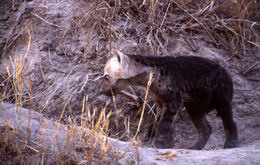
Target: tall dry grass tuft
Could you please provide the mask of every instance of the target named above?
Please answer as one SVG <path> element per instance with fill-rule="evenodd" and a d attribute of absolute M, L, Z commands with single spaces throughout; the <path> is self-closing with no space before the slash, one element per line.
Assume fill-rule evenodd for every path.
<path fill-rule="evenodd" d="M 141 116 L 140 119 L 137 130 L 135 134 L 134 139 L 135 139 L 140 130 L 140 127 L 143 119 L 144 113 L 145 108 L 147 99 L 148 97 L 149 90 L 151 85 L 153 76 L 153 72 L 150 72 L 149 79 L 147 83 L 146 92 L 143 105 L 142 110 Z"/>
<path fill-rule="evenodd" d="M 233 1 L 207 0 L 198 0 L 194 1 L 188 0 L 156 0 L 150 1 L 138 0 L 134 1 L 114 0 L 103 0 L 92 4 L 88 11 L 79 14 L 88 25 L 93 25 L 93 31 L 90 39 L 86 44 L 86 50 L 95 50 L 99 55 L 101 50 L 99 46 L 108 37 L 107 43 L 110 49 L 117 46 L 113 41 L 122 40 L 129 44 L 129 47 L 135 47 L 135 51 L 163 54 L 168 54 L 169 36 L 183 38 L 186 43 L 190 46 L 193 51 L 197 51 L 198 48 L 192 42 L 197 39 L 195 35 L 203 35 L 206 39 L 208 36 L 207 42 L 218 48 L 224 48 L 232 51 L 230 55 L 237 56 L 244 55 L 250 46 L 259 46 L 259 35 L 260 17 L 260 3 L 254 0 L 250 1 L 246 0 Z"/>
<path fill-rule="evenodd" d="M 1 101 L 8 100 L 10 98 L 14 98 L 13 101 L 15 104 L 16 110 L 15 114 L 16 118 L 15 119 L 18 123 L 18 116 L 21 116 L 22 112 L 21 108 L 23 105 L 24 99 L 23 101 L 24 95 L 24 87 L 26 82 L 25 77 L 25 71 L 31 67 L 32 61 L 28 64 L 27 61 L 27 57 L 30 49 L 31 43 L 31 34 L 29 29 L 28 32 L 28 39 L 27 48 L 25 54 L 20 56 L 16 58 L 9 56 L 10 64 L 6 66 L 7 76 L 2 83 L 7 84 L 5 87 L 5 91 L 1 97 Z M 0 127 L 0 133 L 1 131 L 0 138 L 0 158 L 3 158 L 4 162 L 7 163 L 15 162 L 19 164 L 26 164 L 26 154 L 24 154 L 28 152 L 28 148 L 31 151 L 35 148 L 31 147 L 30 133 L 30 112 L 27 116 L 29 120 L 27 127 L 27 136 L 25 142 L 20 139 L 21 131 L 18 127 L 18 129 L 13 129 L 8 123 L 13 121 L 6 120 L 6 127 Z M 32 101 L 32 85 L 29 79 L 30 97 Z M 16 157 L 13 161 L 10 157 Z M 10 83 L 11 89 L 8 86 Z M 0 160 L 0 163 L 2 163 L 2 160 Z"/>
<path fill-rule="evenodd" d="M 88 164 L 94 164 L 98 162 L 101 164 L 108 164 L 111 160 L 111 154 L 113 154 L 111 145 L 107 139 L 108 138 L 109 130 L 110 118 L 112 114 L 112 110 L 107 112 L 107 105 L 99 111 L 96 106 L 92 111 L 88 105 L 88 98 L 87 96 L 83 98 L 82 107 L 82 113 L 80 119 L 80 129 L 78 129 L 78 122 L 74 119 L 70 117 L 64 120 L 68 123 L 69 129 L 69 133 L 64 132 L 64 136 L 66 137 L 66 141 L 63 147 L 57 147 L 57 150 L 54 150 L 55 156 L 55 162 L 59 164 L 65 164 L 69 162 L 71 163 L 76 161 L 75 155 L 77 155 L 77 152 L 83 153 L 84 159 L 79 163 Z M 57 122 L 56 137 L 58 137 L 60 133 L 58 128 L 59 124 Z M 77 142 L 73 143 L 72 137 L 77 137 Z M 58 144 L 58 141 L 54 144 Z"/>
<path fill-rule="evenodd" d="M 31 35 L 29 30 L 28 33 L 28 37 L 29 35 L 27 49 L 25 55 L 21 55 L 17 58 L 13 59 L 10 55 L 9 57 L 11 65 L 10 66 L 6 66 L 6 68 L 9 78 L 11 81 L 12 89 L 14 92 L 15 102 L 17 106 L 21 106 L 22 108 L 23 98 L 23 90 L 25 81 L 24 76 L 24 71 L 26 68 L 26 67 L 30 68 L 31 64 L 27 65 L 26 64 L 28 52 L 29 52 L 31 43 Z M 9 68 L 10 67 L 12 68 Z"/>

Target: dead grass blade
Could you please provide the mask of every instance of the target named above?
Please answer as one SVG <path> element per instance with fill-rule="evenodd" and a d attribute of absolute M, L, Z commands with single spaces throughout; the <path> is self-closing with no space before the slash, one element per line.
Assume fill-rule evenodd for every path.
<path fill-rule="evenodd" d="M 143 118 L 145 108 L 146 104 L 146 102 L 148 95 L 151 84 L 152 84 L 153 72 L 150 72 L 149 79 L 147 83 L 146 93 L 145 96 L 143 105 L 142 110 L 141 116 L 139 122 L 137 130 L 135 134 L 134 139 L 135 139 L 140 130 L 140 128 Z"/>

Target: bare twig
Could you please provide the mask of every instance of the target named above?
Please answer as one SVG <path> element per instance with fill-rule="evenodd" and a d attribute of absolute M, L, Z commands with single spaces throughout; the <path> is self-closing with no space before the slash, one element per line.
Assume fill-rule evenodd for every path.
<path fill-rule="evenodd" d="M 169 8 L 171 3 L 169 3 L 165 12 L 165 14 L 161 23 L 160 28 L 161 29 L 163 25 L 167 15 L 168 11 Z"/>
<path fill-rule="evenodd" d="M 52 23 L 51 23 L 48 21 L 39 16 L 38 14 L 32 12 L 30 13 L 44 22 L 51 25 L 52 26 L 59 28 L 63 28 L 64 27 L 56 25 Z"/>
<path fill-rule="evenodd" d="M 235 89 L 235 91 L 240 91 L 238 92 L 245 91 L 251 91 L 258 88 L 259 86 L 260 88 L 260 83 L 257 84 L 257 85 L 250 89 Z"/>
<path fill-rule="evenodd" d="M 123 90 L 120 92 L 120 93 L 128 97 L 133 99 L 134 101 L 138 101 L 139 97 L 133 94 L 127 92 Z"/>
<path fill-rule="evenodd" d="M 101 75 L 103 76 L 100 76 L 94 79 L 93 81 L 96 81 L 104 77 L 105 77 L 105 75 Z"/>
<path fill-rule="evenodd" d="M 245 22 L 250 23 L 256 25 L 260 25 L 260 23 L 258 22 L 251 21 L 246 19 L 237 19 L 229 18 L 231 19 L 226 19 L 214 20 L 214 22 L 223 22 L 228 21 L 241 22 Z"/>
<path fill-rule="evenodd" d="M 157 118 L 157 117 L 154 111 L 155 104 L 152 105 L 152 108 L 147 102 L 147 100 L 145 103 L 148 108 L 149 108 L 149 112 L 147 113 L 151 113 L 150 112 L 154 115 L 155 119 L 156 122 Z M 144 99 L 141 97 L 140 97 L 142 100 L 144 103 Z"/>
<path fill-rule="evenodd" d="M 87 73 L 86 77 L 86 81 L 85 79 L 84 83 L 81 88 L 78 92 L 75 93 L 79 94 L 82 93 L 83 89 L 84 90 L 87 83 L 89 79 L 89 75 Z"/>
<path fill-rule="evenodd" d="M 135 96 L 136 94 L 136 93 L 132 86 L 128 86 L 128 87 Z"/>
<path fill-rule="evenodd" d="M 164 47 L 158 36 L 158 34 L 159 30 L 157 28 L 156 32 L 155 37 L 157 41 L 159 44 L 159 45 L 161 48 L 164 54 L 168 53 L 167 52 Z"/>
<path fill-rule="evenodd" d="M 244 76 L 255 67 L 259 64 L 260 64 L 260 61 L 259 61 L 255 63 L 249 68 L 245 71 L 243 72 L 243 76 Z"/>
<path fill-rule="evenodd" d="M 260 42 L 258 42 L 246 41 L 249 43 L 259 48 L 260 48 Z"/>

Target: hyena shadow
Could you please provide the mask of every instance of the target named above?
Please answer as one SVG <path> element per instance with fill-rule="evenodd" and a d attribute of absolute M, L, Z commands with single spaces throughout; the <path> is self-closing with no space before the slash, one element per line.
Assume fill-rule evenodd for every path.
<path fill-rule="evenodd" d="M 150 87 L 150 95 L 153 100 L 161 110 L 161 114 L 160 121 L 156 124 L 156 128 L 154 140 L 154 145 L 158 148 L 172 148 L 173 146 L 174 128 L 172 127 L 175 116 L 181 108 L 185 107 L 191 119 L 199 134 L 197 141 L 194 146 L 190 147 L 192 149 L 202 149 L 206 144 L 212 131 L 205 115 L 216 108 L 217 114 L 221 117 L 224 127 L 226 138 L 224 148 L 232 148 L 238 146 L 237 139 L 237 128 L 232 116 L 232 108 L 231 104 L 233 95 L 233 85 L 231 77 L 224 68 L 217 63 L 204 58 L 192 56 L 184 56 L 174 57 L 166 56 L 162 57 L 154 56 L 147 56 L 126 54 L 114 49 L 113 53 L 113 57 L 107 61 L 104 70 L 104 77 L 109 88 L 102 93 L 110 96 L 117 94 L 129 85 L 146 87 L 151 71 L 153 74 L 152 83 Z"/>

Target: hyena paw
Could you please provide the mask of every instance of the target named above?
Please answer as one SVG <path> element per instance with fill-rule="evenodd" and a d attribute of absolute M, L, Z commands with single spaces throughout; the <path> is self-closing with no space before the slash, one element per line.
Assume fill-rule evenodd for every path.
<path fill-rule="evenodd" d="M 204 145 L 196 145 L 196 144 L 193 146 L 188 148 L 188 149 L 193 150 L 199 150 L 203 149 Z"/>
<path fill-rule="evenodd" d="M 225 148 L 234 148 L 238 147 L 238 145 L 237 140 L 231 139 L 233 140 L 229 140 L 225 142 L 224 147 Z"/>
<path fill-rule="evenodd" d="M 174 136 L 171 136 L 159 135 L 155 137 L 154 144 L 153 144 L 155 147 L 160 149 L 173 148 L 174 145 L 173 140 L 174 142 L 173 137 Z"/>

